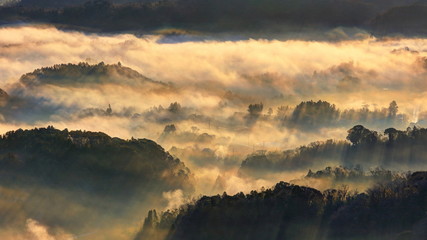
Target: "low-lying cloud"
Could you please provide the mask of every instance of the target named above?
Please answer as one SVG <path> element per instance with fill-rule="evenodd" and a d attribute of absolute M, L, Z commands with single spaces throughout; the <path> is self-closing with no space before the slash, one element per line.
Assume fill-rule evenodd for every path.
<path fill-rule="evenodd" d="M 398 113 L 407 117 L 401 126 L 413 121 L 422 124 L 427 118 L 425 103 L 427 99 L 426 39 L 385 39 L 365 38 L 337 42 L 290 40 L 286 41 L 255 39 L 235 41 L 209 41 L 166 43 L 162 42 L 162 36 L 147 36 L 137 37 L 131 34 L 101 35 L 59 30 L 48 26 L 12 26 L 0 28 L 0 87 L 8 93 L 1 95 L 0 133 L 21 127 L 28 128 L 52 125 L 58 128 L 79 129 L 105 132 L 110 135 L 125 138 L 148 138 L 157 141 L 166 149 L 183 160 L 196 175 L 196 194 L 219 194 L 225 191 L 229 194 L 272 186 L 278 180 L 291 180 L 303 176 L 305 172 L 282 172 L 261 178 L 239 175 L 238 168 L 247 155 L 262 151 L 281 151 L 319 140 L 331 139 L 344 139 L 349 126 L 342 124 L 321 125 L 312 131 L 307 131 L 304 126 L 290 127 L 285 124 L 297 104 L 304 101 L 321 99 L 334 104 L 348 115 L 366 113 L 383 128 L 382 118 L 388 114 L 387 109 L 394 99 L 399 105 Z M 73 68 L 81 62 L 88 62 L 92 67 L 104 61 L 100 69 L 117 69 L 98 79 L 89 79 L 72 72 L 64 79 L 55 76 L 42 82 L 33 70 L 65 63 L 73 63 Z M 163 193 L 168 208 L 175 208 L 186 201 L 179 190 Z M 52 235 L 46 235 L 47 239 L 59 239 Z M 30 222 L 32 226 L 38 228 L 37 222 Z M 33 73 L 24 78 L 20 77 L 27 73 Z"/>

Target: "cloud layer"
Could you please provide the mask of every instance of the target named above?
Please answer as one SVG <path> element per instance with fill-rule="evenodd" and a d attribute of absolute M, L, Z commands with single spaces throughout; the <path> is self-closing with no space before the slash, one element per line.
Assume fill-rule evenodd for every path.
<path fill-rule="evenodd" d="M 261 150 L 280 151 L 311 142 L 331 138 L 344 140 L 348 126 L 321 127 L 315 131 L 284 127 L 278 124 L 279 111 L 292 112 L 294 106 L 302 101 L 322 99 L 334 103 L 341 109 L 359 109 L 363 106 L 374 113 L 380 113 L 394 99 L 399 105 L 399 112 L 409 117 L 408 122 L 421 120 L 427 117 L 425 105 L 427 86 L 425 79 L 427 75 L 427 39 L 378 39 L 367 37 L 361 39 L 335 42 L 290 40 L 286 41 L 271 40 L 210 41 L 165 43 L 163 36 L 146 36 L 138 37 L 129 34 L 107 35 L 87 34 L 70 31 L 63 31 L 47 26 L 11 26 L 0 28 L 0 87 L 8 93 L 0 95 L 2 104 L 0 129 L 2 133 L 19 127 L 26 128 L 53 125 L 58 128 L 81 129 L 106 132 L 110 135 L 126 138 L 148 138 L 158 141 L 167 149 L 182 159 L 193 171 L 197 180 L 197 192 L 201 194 L 216 194 L 226 190 L 229 194 L 272 186 L 277 181 L 299 178 L 303 173 L 280 173 L 260 179 L 241 176 L 237 173 L 237 168 L 246 155 Z M 100 78 L 80 77 L 75 69 L 64 78 L 56 77 L 40 79 L 48 75 L 43 71 L 40 76 L 33 70 L 58 64 L 86 62 L 97 65 L 101 60 L 110 71 Z M 175 207 L 185 200 L 178 189 L 164 193 L 164 201 Z M 262 112 L 248 111 L 249 104 L 260 104 L 264 106 Z M 138 83 L 142 78 L 149 83 Z"/>

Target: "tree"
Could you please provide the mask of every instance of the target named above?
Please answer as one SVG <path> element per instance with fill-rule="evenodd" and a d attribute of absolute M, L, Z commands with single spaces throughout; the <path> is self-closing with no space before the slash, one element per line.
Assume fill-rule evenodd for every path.
<path fill-rule="evenodd" d="M 109 104 L 107 109 L 106 112 L 107 115 L 112 115 L 112 109 L 110 104 Z"/>
<path fill-rule="evenodd" d="M 388 116 L 390 119 L 394 119 L 396 116 L 398 111 L 398 107 L 396 101 L 393 100 L 390 104 L 388 110 Z"/>
<path fill-rule="evenodd" d="M 178 113 L 180 112 L 182 108 L 180 104 L 178 102 L 174 102 L 173 104 L 172 102 L 168 108 L 168 111 L 172 113 Z"/>
<path fill-rule="evenodd" d="M 288 114 L 288 113 L 290 110 L 289 106 L 282 106 L 278 107 L 276 112 L 277 118 L 283 121 L 285 120 Z"/>
<path fill-rule="evenodd" d="M 388 142 L 393 142 L 397 139 L 399 132 L 399 131 L 394 128 L 389 128 L 384 131 L 384 134 L 388 135 Z"/>
<path fill-rule="evenodd" d="M 176 128 L 174 124 L 170 124 L 172 125 L 166 125 L 163 132 L 166 134 L 168 134 L 176 132 Z"/>
<path fill-rule="evenodd" d="M 246 118 L 246 122 L 247 126 L 253 126 L 256 122 L 260 116 L 263 110 L 263 104 L 261 103 L 257 104 L 251 104 L 248 106 L 248 110 L 247 110 L 249 114 L 244 118 Z"/>
<path fill-rule="evenodd" d="M 365 144 L 373 144 L 377 142 L 379 137 L 376 131 L 371 131 L 363 126 L 361 125 L 357 125 L 352 128 L 348 130 L 348 136 L 345 138 L 348 140 L 354 145 Z"/>
<path fill-rule="evenodd" d="M 330 125 L 336 123 L 340 114 L 339 110 L 332 104 L 328 102 L 319 100 L 318 102 L 312 101 L 302 102 L 296 106 L 291 116 L 290 120 L 291 124 L 303 127 L 313 128 L 321 126 Z"/>
<path fill-rule="evenodd" d="M 250 104 L 248 107 L 248 111 L 251 116 L 259 116 L 263 110 L 263 104 L 261 103 L 257 104 Z"/>

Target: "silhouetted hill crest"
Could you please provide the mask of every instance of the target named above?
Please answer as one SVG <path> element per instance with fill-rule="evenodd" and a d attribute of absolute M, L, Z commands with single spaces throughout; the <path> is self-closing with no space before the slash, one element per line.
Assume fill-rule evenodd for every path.
<path fill-rule="evenodd" d="M 35 86 L 47 84 L 63 86 L 68 86 L 81 87 L 93 84 L 117 84 L 133 86 L 144 86 L 148 84 L 165 85 L 164 83 L 154 81 L 144 76 L 131 68 L 121 65 L 121 63 L 115 64 L 106 64 L 102 62 L 92 65 L 85 62 L 81 62 L 77 64 L 67 63 L 69 64 L 57 64 L 50 67 L 44 67 L 25 74 L 20 78 L 20 82 L 26 86 Z"/>

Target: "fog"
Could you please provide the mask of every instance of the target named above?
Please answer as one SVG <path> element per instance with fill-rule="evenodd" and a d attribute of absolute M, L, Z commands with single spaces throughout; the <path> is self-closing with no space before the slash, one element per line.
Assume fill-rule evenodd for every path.
<path fill-rule="evenodd" d="M 303 178 L 307 171 L 289 171 L 269 174 L 262 177 L 245 176 L 238 172 L 241 163 L 248 155 L 263 151 L 279 152 L 312 142 L 330 139 L 344 140 L 353 122 L 317 126 L 309 130 L 304 126 L 292 127 L 283 123 L 279 115 L 279 106 L 288 107 L 284 116 L 289 116 L 300 101 L 319 100 L 328 101 L 342 111 L 366 109 L 373 114 L 388 116 L 386 110 L 394 99 L 398 104 L 401 120 L 392 124 L 404 130 L 412 121 L 422 126 L 427 118 L 426 99 L 427 56 L 426 39 L 385 38 L 379 39 L 365 35 L 359 38 L 336 41 L 270 40 L 265 39 L 184 41 L 170 42 L 163 35 L 137 36 L 128 34 L 102 35 L 59 30 L 50 26 L 34 25 L 0 27 L 0 86 L 8 95 L 0 111 L 1 115 L 0 132 L 4 133 L 14 129 L 53 126 L 60 129 L 100 131 L 119 138 L 147 138 L 156 141 L 185 163 L 195 175 L 197 189 L 193 196 L 244 192 L 273 186 L 276 182 Z M 73 74 L 62 70 L 66 77 L 60 78 L 33 74 L 22 76 L 37 69 L 65 63 L 79 64 L 81 61 L 107 69 L 107 75 L 82 77 L 77 81 Z M 181 189 L 163 193 L 162 208 L 174 208 L 187 201 Z M 27 220 L 27 228 L 35 237 L 26 239 L 68 239 L 48 233 L 35 220 Z M 384 130 L 391 123 L 374 116 L 369 123 L 377 130 Z M 249 104 L 262 104 L 261 111 L 250 111 Z M 328 184 L 322 182 L 306 184 L 327 188 Z"/>

